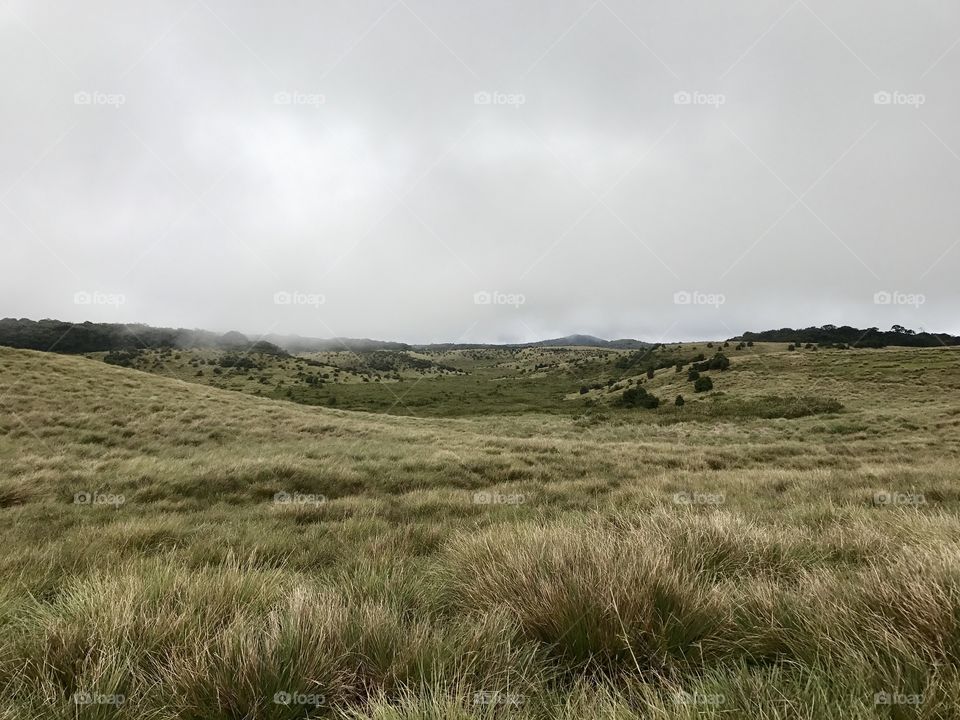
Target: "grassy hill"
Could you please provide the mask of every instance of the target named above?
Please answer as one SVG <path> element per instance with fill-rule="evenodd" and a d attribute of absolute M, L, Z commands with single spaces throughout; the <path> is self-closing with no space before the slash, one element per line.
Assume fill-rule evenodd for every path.
<path fill-rule="evenodd" d="M 484 718 L 808 718 L 955 717 L 960 697 L 960 351 L 944 348 L 790 351 L 780 342 L 724 351 L 731 366 L 712 375 L 714 390 L 695 395 L 685 370 L 616 366 L 630 351 L 590 348 L 449 351 L 416 356 L 430 364 L 378 371 L 334 355 L 306 356 L 324 367 L 270 355 L 254 373 L 197 376 L 192 353 L 145 363 L 144 372 L 92 358 L 0 349 L 0 718 Z M 664 402 L 654 410 L 620 407 L 622 392 L 639 384 Z M 339 379 L 315 387 L 295 374 L 336 368 Z M 717 349 L 701 343 L 663 351 L 708 355 Z M 332 388 L 341 410 L 316 405 Z"/>

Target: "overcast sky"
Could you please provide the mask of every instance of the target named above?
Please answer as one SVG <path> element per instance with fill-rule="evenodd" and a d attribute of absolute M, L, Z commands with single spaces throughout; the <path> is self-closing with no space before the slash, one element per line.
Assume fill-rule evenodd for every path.
<path fill-rule="evenodd" d="M 960 4 L 953 0 L 906 3 L 887 0 L 647 1 L 609 0 L 351 0 L 333 1 L 130 0 L 15 0 L 0 7 L 0 231 L 4 262 L 0 316 L 127 322 L 263 333 L 364 337 L 410 341 L 524 341 L 578 332 L 649 340 L 717 337 L 773 327 L 839 324 L 911 327 L 960 333 L 960 82 Z"/>

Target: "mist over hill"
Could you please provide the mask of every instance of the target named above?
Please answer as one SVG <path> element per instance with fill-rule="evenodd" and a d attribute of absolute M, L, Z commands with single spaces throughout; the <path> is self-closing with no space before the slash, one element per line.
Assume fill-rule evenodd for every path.
<path fill-rule="evenodd" d="M 0 322 L 0 345 L 69 354 L 126 350 L 168 348 L 190 349 L 205 348 L 272 353 L 283 352 L 295 353 L 347 351 L 353 352 L 476 349 L 496 347 L 520 348 L 527 347 L 592 347 L 610 349 L 636 350 L 653 347 L 655 343 L 634 339 L 607 340 L 590 335 L 577 334 L 527 343 L 504 344 L 484 343 L 444 343 L 414 344 L 364 338 L 315 338 L 292 335 L 249 336 L 237 331 L 222 333 L 199 329 L 154 327 L 144 324 L 74 323 L 52 319 L 3 318 Z M 889 346 L 924 347 L 960 345 L 960 337 L 942 333 L 917 332 L 899 325 L 886 332 L 875 328 L 861 329 L 849 326 L 825 325 L 800 329 L 784 328 L 759 332 L 746 332 L 729 340 L 740 341 L 841 344 L 853 347 L 874 348 Z"/>

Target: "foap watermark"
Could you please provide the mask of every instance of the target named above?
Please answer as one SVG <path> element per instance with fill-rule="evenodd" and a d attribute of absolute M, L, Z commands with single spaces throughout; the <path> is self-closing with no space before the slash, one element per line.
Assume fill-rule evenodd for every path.
<path fill-rule="evenodd" d="M 907 694 L 899 692 L 891 692 L 881 691 L 874 694 L 874 704 L 887 706 L 896 705 L 910 705 L 917 706 L 923 704 L 923 696 L 920 694 Z"/>
<path fill-rule="evenodd" d="M 720 505 L 725 503 L 725 495 L 721 493 L 706 493 L 681 491 L 673 494 L 672 499 L 673 503 L 677 505 Z"/>
<path fill-rule="evenodd" d="M 278 291 L 274 293 L 273 300 L 275 305 L 290 306 L 308 306 L 317 308 L 326 303 L 326 299 L 325 295 L 316 293 L 292 292 L 286 291 Z"/>
<path fill-rule="evenodd" d="M 317 494 L 308 494 L 296 492 L 290 493 L 285 491 L 281 491 L 274 494 L 273 499 L 274 503 L 285 505 L 309 505 L 318 506 L 327 502 L 327 498 L 323 495 Z"/>
<path fill-rule="evenodd" d="M 96 492 L 82 491 L 74 494 L 73 499 L 73 504 L 78 505 L 105 505 L 115 507 L 119 507 L 125 503 L 125 497 L 121 494 L 104 493 Z"/>
<path fill-rule="evenodd" d="M 692 291 L 681 290 L 673 293 L 673 301 L 675 305 L 687 305 L 710 306 L 716 308 L 724 304 L 726 300 L 725 295 L 718 293 L 706 293 L 694 290 Z"/>
<path fill-rule="evenodd" d="M 504 705 L 519 706 L 523 704 L 524 700 L 524 696 L 518 693 L 505 692 L 498 690 L 483 690 L 473 693 L 473 705 Z"/>
<path fill-rule="evenodd" d="M 273 101 L 275 105 L 294 106 L 302 106 L 311 107 L 316 109 L 326 104 L 326 95 L 318 93 L 308 93 L 295 90 L 284 90 L 274 94 Z"/>
<path fill-rule="evenodd" d="M 73 302 L 77 305 L 90 305 L 118 307 L 126 303 L 126 299 L 125 295 L 116 293 L 108 293 L 97 291 L 76 291 L 73 296 Z"/>
<path fill-rule="evenodd" d="M 918 108 L 926 103 L 926 95 L 919 93 L 906 93 L 898 91 L 888 91 L 882 90 L 874 93 L 873 100 L 875 105 L 900 105 Z"/>
<path fill-rule="evenodd" d="M 476 91 L 473 96 L 475 105 L 499 105 L 512 107 L 516 109 L 525 104 L 526 98 L 524 94 L 518 93 L 507 93 L 496 91 Z"/>
<path fill-rule="evenodd" d="M 483 505 L 519 505 L 526 503 L 526 496 L 520 493 L 514 494 L 505 494 L 487 491 L 480 491 L 473 494 L 473 503 Z"/>
<path fill-rule="evenodd" d="M 928 504 L 925 497 L 922 493 L 910 493 L 886 491 L 879 491 L 874 493 L 873 498 L 873 504 L 877 506 L 916 506 Z"/>
<path fill-rule="evenodd" d="M 523 294 L 515 293 L 506 293 L 498 291 L 488 291 L 483 290 L 473 293 L 473 300 L 476 305 L 507 305 L 517 308 L 525 303 L 526 299 Z"/>
<path fill-rule="evenodd" d="M 277 691 L 273 697 L 273 702 L 278 705 L 290 706 L 294 705 L 320 707 L 326 705 L 326 697 L 322 694 L 311 694 L 298 692 L 282 691 Z"/>
<path fill-rule="evenodd" d="M 101 705 L 120 706 L 126 702 L 126 696 L 122 694 L 103 694 L 86 691 L 77 691 L 72 695 L 72 700 L 75 705 Z"/>
<path fill-rule="evenodd" d="M 704 693 L 699 691 L 689 692 L 680 690 L 674 696 L 674 700 L 676 704 L 690 706 L 694 705 L 701 706 L 716 706 L 723 705 L 726 701 L 725 695 L 717 693 Z"/>
<path fill-rule="evenodd" d="M 916 293 L 909 293 L 895 290 L 891 291 L 882 290 L 874 293 L 873 298 L 874 305 L 886 305 L 909 306 L 917 308 L 926 303 L 926 298 L 924 294 Z"/>
<path fill-rule="evenodd" d="M 726 103 L 726 96 L 721 93 L 707 93 L 699 91 L 690 91 L 682 90 L 674 93 L 673 98 L 674 104 L 679 105 L 688 105 L 709 106 L 717 109 Z"/>
<path fill-rule="evenodd" d="M 74 93 L 73 98 L 75 105 L 107 106 L 117 108 L 123 106 L 126 102 L 126 96 L 119 93 L 106 93 L 99 91 L 79 91 Z"/>

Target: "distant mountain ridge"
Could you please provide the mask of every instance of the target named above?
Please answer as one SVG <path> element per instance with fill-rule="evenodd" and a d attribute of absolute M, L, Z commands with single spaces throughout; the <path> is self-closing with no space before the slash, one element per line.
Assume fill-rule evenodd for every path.
<path fill-rule="evenodd" d="M 520 346 L 541 347 L 583 346 L 618 349 L 642 349 L 652 347 L 653 343 L 632 339 L 626 339 L 606 340 L 590 335 L 575 334 L 559 338 L 521 344 Z"/>
<path fill-rule="evenodd" d="M 588 335 L 574 335 L 528 343 L 511 344 L 477 343 L 464 344 L 454 343 L 412 344 L 363 338 L 315 338 L 292 335 L 271 334 L 255 340 L 237 331 L 222 333 L 196 329 L 154 327 L 142 324 L 96 323 L 89 322 L 75 323 L 51 319 L 33 320 L 25 318 L 5 318 L 0 321 L 0 344 L 12 347 L 70 354 L 169 347 L 185 349 L 192 348 L 215 348 L 239 351 L 277 352 L 281 348 L 291 353 L 343 351 L 368 352 L 383 350 L 477 349 L 493 347 L 555 347 L 574 346 L 625 349 L 639 349 L 650 347 L 650 343 L 632 339 L 606 340 Z"/>
<path fill-rule="evenodd" d="M 526 343 L 446 343 L 412 344 L 363 338 L 318 338 L 273 334 L 251 340 L 249 336 L 236 331 L 221 333 L 198 329 L 152 327 L 142 324 L 96 323 L 89 322 L 75 323 L 51 319 L 38 320 L 5 318 L 0 321 L 0 345 L 69 354 L 152 348 L 215 348 L 240 352 L 247 351 L 273 353 L 285 351 L 292 353 L 346 351 L 356 352 L 422 350 L 545 347 L 592 347 L 609 349 L 638 350 L 654 347 L 654 343 L 629 338 L 608 340 L 585 334 L 578 334 Z M 800 329 L 784 328 L 759 332 L 746 332 L 729 340 L 738 341 L 838 344 L 867 348 L 891 346 L 931 347 L 960 345 L 960 337 L 942 333 L 916 332 L 896 324 L 889 332 L 874 328 L 860 329 L 849 326 L 826 325 Z"/>

